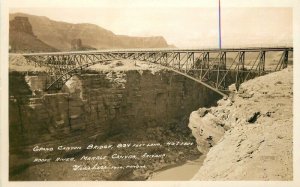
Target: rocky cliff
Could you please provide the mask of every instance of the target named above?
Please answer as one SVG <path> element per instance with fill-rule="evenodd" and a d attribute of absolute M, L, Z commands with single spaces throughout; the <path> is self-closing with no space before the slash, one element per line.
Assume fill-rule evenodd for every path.
<path fill-rule="evenodd" d="M 215 101 L 217 96 L 211 91 L 195 82 L 173 72 L 159 68 L 146 66 L 142 68 L 143 64 L 135 61 L 130 63 L 137 69 L 130 67 L 129 62 L 120 61 L 108 64 L 106 69 L 100 65 L 91 67 L 80 75 L 75 76 L 66 83 L 61 93 L 50 94 L 38 92 L 44 89 L 48 78 L 42 71 L 33 72 L 10 71 L 10 78 L 11 84 L 10 91 L 10 168 L 12 180 L 145 180 L 153 171 L 191 159 L 198 158 L 200 154 L 197 150 L 195 144 L 191 147 L 182 148 L 178 147 L 173 148 L 162 146 L 155 149 L 147 149 L 131 152 L 138 154 L 145 152 L 166 153 L 166 157 L 162 159 L 139 160 L 138 164 L 147 164 L 148 168 L 144 170 L 130 170 L 126 173 L 119 170 L 90 174 L 86 172 L 77 172 L 70 169 L 72 163 L 64 162 L 43 163 L 38 165 L 31 164 L 35 157 L 44 158 L 54 155 L 33 153 L 32 148 L 37 145 L 54 147 L 59 145 L 74 146 L 86 146 L 92 143 L 96 144 L 136 142 L 159 142 L 163 144 L 169 141 L 195 141 L 186 125 L 190 112 L 201 106 L 206 106 Z M 95 151 L 84 154 L 89 156 L 103 154 L 110 155 L 114 152 Z M 117 165 L 127 163 L 123 160 L 123 162 L 107 163 Z M 71 154 L 62 152 L 60 156 Z M 87 163 L 79 160 L 75 163 Z M 11 70 L 16 66 L 10 66 Z M 119 151 L 124 154 L 128 153 Z"/>
<path fill-rule="evenodd" d="M 196 180 L 293 180 L 293 94 L 293 74 L 292 67 L 281 71 L 263 76 L 243 83 L 239 91 L 227 99 L 220 100 L 217 107 L 207 108 L 201 108 L 190 115 L 190 119 L 189 126 L 197 140 L 198 148 L 203 154 L 207 154 L 203 165 L 193 179 Z M 230 89 L 235 92 L 233 87 Z"/>
<path fill-rule="evenodd" d="M 110 31 L 93 24 L 89 24 L 85 23 L 81 24 L 73 24 L 64 22 L 60 22 L 52 20 L 46 17 L 40 16 L 36 16 L 27 14 L 19 13 L 10 14 L 10 20 L 14 20 L 13 19 L 18 16 L 27 17 L 29 21 L 32 26 L 33 33 L 42 41 L 47 44 L 59 50 L 64 51 L 69 51 L 71 47 L 72 40 L 79 38 L 82 40 L 82 43 L 92 48 L 100 49 L 115 48 L 164 48 L 169 47 L 166 41 L 163 37 L 139 37 L 123 36 L 117 35 Z"/>
<path fill-rule="evenodd" d="M 32 29 L 32 25 L 30 23 L 28 18 L 26 17 L 17 16 L 13 18 L 15 19 L 11 19 L 9 23 L 9 38 L 10 52 L 25 52 L 32 51 L 30 52 L 48 51 L 50 52 L 57 51 L 55 48 L 48 45 L 39 39 L 34 33 Z"/>

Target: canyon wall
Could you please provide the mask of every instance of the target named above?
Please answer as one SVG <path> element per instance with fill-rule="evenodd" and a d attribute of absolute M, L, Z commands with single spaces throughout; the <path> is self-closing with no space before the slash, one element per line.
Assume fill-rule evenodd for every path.
<path fill-rule="evenodd" d="M 95 72 L 91 71 L 71 78 L 62 89 L 61 93 L 47 94 L 42 92 L 45 86 L 48 77 L 44 74 L 29 75 L 19 72 L 10 73 L 10 81 L 15 83 L 11 85 L 10 96 L 10 131 L 10 168 L 12 172 L 18 174 L 22 173 L 20 166 L 25 167 L 36 156 L 44 157 L 44 153 L 31 154 L 33 147 L 37 145 L 50 147 L 59 145 L 74 146 L 86 146 L 92 143 L 100 144 L 106 142 L 126 142 L 133 141 L 137 142 L 150 141 L 161 142 L 172 141 L 193 141 L 187 126 L 189 113 L 200 106 L 208 106 L 215 102 L 219 96 L 212 91 L 195 82 L 173 72 L 165 70 L 154 72 L 147 70 L 130 70 L 126 71 L 101 71 Z M 199 153 L 195 148 L 186 149 L 180 156 L 177 152 L 169 153 L 171 157 L 155 165 L 160 168 L 163 166 L 193 157 L 196 158 Z M 30 176 L 33 181 L 37 176 Z M 28 94 L 33 92 L 35 96 Z M 22 85 L 17 87 L 14 85 Z"/>

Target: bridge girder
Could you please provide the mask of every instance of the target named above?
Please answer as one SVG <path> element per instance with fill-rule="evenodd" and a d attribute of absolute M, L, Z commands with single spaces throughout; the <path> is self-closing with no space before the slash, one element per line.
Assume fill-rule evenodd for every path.
<path fill-rule="evenodd" d="M 289 53 L 293 52 L 293 48 L 245 48 L 247 49 L 197 50 L 152 50 L 130 51 L 126 50 L 122 51 L 105 51 L 101 52 L 97 51 L 79 52 L 40 53 L 27 54 L 23 54 L 27 61 L 36 65 L 34 66 L 42 66 L 47 67 L 47 73 L 53 78 L 50 82 L 46 90 L 57 89 L 61 89 L 65 82 L 75 74 L 92 65 L 99 63 L 110 62 L 116 60 L 129 59 L 134 60 L 145 61 L 163 66 L 183 73 L 211 86 L 216 91 L 225 91 L 231 82 L 227 80 L 228 75 L 235 72 L 235 83 L 238 90 L 241 83 L 253 77 L 253 75 L 258 76 L 271 72 L 280 70 L 287 67 L 289 58 Z M 282 52 L 281 56 L 274 69 L 266 68 L 266 54 L 271 52 Z M 250 53 L 255 53 L 257 58 L 247 59 L 246 53 L 250 55 Z M 229 52 L 232 57 L 228 58 Z"/>

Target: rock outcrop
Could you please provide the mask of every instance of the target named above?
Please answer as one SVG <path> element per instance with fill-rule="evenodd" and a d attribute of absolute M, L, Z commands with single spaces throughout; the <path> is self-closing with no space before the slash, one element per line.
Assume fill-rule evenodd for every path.
<path fill-rule="evenodd" d="M 91 48 L 93 47 L 87 46 L 82 44 L 82 40 L 80 39 L 73 39 L 71 42 L 71 51 L 79 51 L 90 50 L 94 50 L 97 48 Z"/>
<path fill-rule="evenodd" d="M 32 26 L 27 17 L 17 16 L 13 18 L 15 19 L 10 20 L 9 25 L 9 38 L 10 52 L 32 52 L 47 51 L 51 52 L 56 51 L 58 50 L 48 45 L 39 39 L 34 33 L 32 29 Z"/>
<path fill-rule="evenodd" d="M 15 17 L 14 19 L 10 21 L 10 28 L 9 26 L 10 31 L 16 31 L 23 32 L 30 35 L 34 36 L 34 32 L 33 34 L 31 23 L 30 25 L 29 21 L 27 17 Z"/>
<path fill-rule="evenodd" d="M 220 100 L 217 107 L 208 108 L 201 108 L 190 115 L 190 122 L 189 126 L 197 140 L 199 149 L 202 153 L 207 154 L 203 165 L 193 179 L 196 180 L 293 180 L 293 124 L 293 84 L 292 67 L 281 71 L 256 78 L 247 82 L 243 83 L 239 91 L 227 99 Z M 235 89 L 232 86 L 231 90 Z"/>

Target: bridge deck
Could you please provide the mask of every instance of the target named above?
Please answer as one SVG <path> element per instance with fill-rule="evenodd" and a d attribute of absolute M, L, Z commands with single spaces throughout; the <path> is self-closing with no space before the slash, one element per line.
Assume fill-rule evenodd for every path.
<path fill-rule="evenodd" d="M 25 56 L 48 55 L 61 55 L 82 54 L 87 54 L 108 53 L 125 53 L 132 52 L 136 53 L 143 52 L 217 52 L 221 51 L 232 52 L 237 52 L 241 51 L 250 52 L 271 51 L 285 51 L 283 50 L 293 51 L 293 47 L 249 47 L 245 48 L 223 48 L 221 49 L 217 48 L 197 49 L 187 49 L 167 48 L 160 48 L 140 49 L 113 49 L 101 50 L 81 51 L 73 51 L 51 52 L 31 53 L 20 53 Z M 14 55 L 14 52 L 9 54 Z"/>
<path fill-rule="evenodd" d="M 62 52 L 40 53 L 25 53 L 21 54 L 26 58 L 28 62 L 33 62 L 38 65 L 47 67 L 50 76 L 55 78 L 51 81 L 46 90 L 57 89 L 61 89 L 65 82 L 76 73 L 88 67 L 97 63 L 110 62 L 116 60 L 128 59 L 135 60 L 146 61 L 152 63 L 161 65 L 170 70 L 196 81 L 223 96 L 227 95 L 221 91 L 228 89 L 228 85 L 232 84 L 234 80 L 238 90 L 240 84 L 248 79 L 268 73 L 286 68 L 289 62 L 289 52 L 293 52 L 293 47 L 248 47 L 246 48 L 224 48 L 220 49 L 216 48 L 202 49 L 175 49 L 171 48 L 163 49 L 117 49 L 90 51 L 72 51 Z M 278 58 L 276 61 L 272 60 L 271 64 L 266 63 L 266 55 L 270 53 L 277 53 L 274 55 L 270 55 Z M 270 60 L 269 55 L 267 60 Z M 231 73 L 234 72 L 234 77 Z M 13 56 L 16 54 L 9 54 Z"/>

